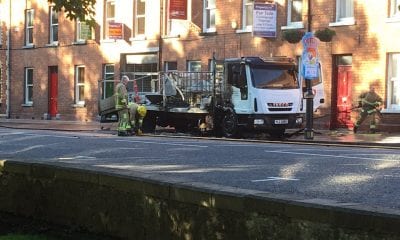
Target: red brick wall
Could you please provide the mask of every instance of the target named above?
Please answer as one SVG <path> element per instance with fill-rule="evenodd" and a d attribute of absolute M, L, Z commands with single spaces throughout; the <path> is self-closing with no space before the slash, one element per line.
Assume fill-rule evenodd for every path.
<path fill-rule="evenodd" d="M 34 49 L 23 49 L 24 35 L 23 17 L 12 21 L 19 24 L 12 27 L 12 60 L 11 83 L 11 104 L 12 117 L 31 118 L 41 118 L 48 110 L 48 66 L 58 66 L 59 77 L 58 96 L 58 109 L 62 119 L 94 120 L 97 114 L 97 82 L 101 77 L 103 63 L 116 63 L 116 78 L 118 78 L 120 58 L 121 54 L 140 52 L 145 49 L 158 47 L 158 36 L 146 36 L 145 40 L 121 41 L 107 43 L 99 41 L 103 14 L 102 1 L 97 4 L 97 21 L 100 25 L 96 32 L 96 41 L 92 41 L 85 45 L 72 45 L 74 38 L 74 24 L 60 13 L 59 20 L 59 47 L 45 47 L 48 42 L 48 9 L 47 0 L 32 0 L 32 6 L 35 10 Z M 315 115 L 318 126 L 330 127 L 331 117 L 331 101 L 335 91 L 333 81 L 333 57 L 350 53 L 353 57 L 353 87 L 352 98 L 354 103 L 362 91 L 366 90 L 370 82 L 380 80 L 382 88 L 378 91 L 384 98 L 386 91 L 386 53 L 391 52 L 400 52 L 400 46 L 397 42 L 400 38 L 399 23 L 386 23 L 388 6 L 386 1 L 365 0 L 367 1 L 355 1 L 355 25 L 329 27 L 337 32 L 331 43 L 320 43 L 319 49 L 320 59 L 324 66 L 323 71 L 325 79 L 325 104 Z M 193 1 L 191 5 L 190 23 L 187 23 L 188 32 L 177 38 L 163 38 L 161 62 L 170 61 L 178 61 L 178 70 L 186 70 L 186 60 L 202 60 L 202 70 L 207 70 L 209 60 L 215 51 L 217 59 L 247 56 L 264 56 L 283 55 L 293 57 L 300 55 L 302 51 L 301 43 L 291 44 L 281 40 L 281 27 L 286 25 L 286 0 L 275 0 L 278 7 L 277 38 L 254 38 L 250 32 L 240 32 L 242 15 L 241 0 L 216 0 L 217 10 L 216 16 L 217 28 L 216 34 L 201 34 L 203 19 L 203 1 Z M 335 1 L 324 0 L 320 1 L 312 1 L 312 31 L 323 29 L 335 20 Z M 82 108 L 74 108 L 74 66 L 79 64 L 85 65 L 87 85 L 85 86 L 86 106 Z M 23 73 L 24 67 L 34 67 L 34 107 L 22 107 Z M 305 31 L 307 27 L 307 1 L 304 1 L 303 20 Z M 390 114 L 390 121 L 400 122 L 400 114 Z M 12 10 L 23 15 L 26 5 Z M 232 21 L 237 23 L 238 29 L 232 29 Z M 132 28 L 132 23 L 127 22 L 125 27 Z M 357 116 L 353 113 L 352 120 Z"/>

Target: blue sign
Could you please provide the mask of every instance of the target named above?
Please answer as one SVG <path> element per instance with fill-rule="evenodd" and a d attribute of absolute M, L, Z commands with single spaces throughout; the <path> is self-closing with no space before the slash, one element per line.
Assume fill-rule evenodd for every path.
<path fill-rule="evenodd" d="M 303 36 L 302 41 L 303 46 L 302 59 L 302 65 L 303 69 L 302 73 L 304 78 L 309 80 L 313 79 L 318 78 L 319 74 L 319 64 L 318 49 L 319 39 L 315 37 L 314 36 L 312 32 L 308 32 Z"/>

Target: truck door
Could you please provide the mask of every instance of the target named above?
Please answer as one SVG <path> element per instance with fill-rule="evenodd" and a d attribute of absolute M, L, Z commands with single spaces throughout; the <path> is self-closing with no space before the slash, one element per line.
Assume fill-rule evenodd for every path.
<path fill-rule="evenodd" d="M 236 114 L 245 114 L 249 113 L 250 109 L 250 102 L 248 78 L 249 69 L 244 64 L 236 63 L 232 66 L 232 72 L 233 70 L 232 77 L 232 94 L 231 98 L 232 102 L 234 105 L 234 107 Z"/>
<path fill-rule="evenodd" d="M 324 102 L 325 101 L 324 96 L 324 90 L 323 77 L 322 66 L 320 62 L 318 72 L 319 70 L 319 78 L 313 80 L 312 86 L 314 97 L 313 110 L 316 111 Z"/>

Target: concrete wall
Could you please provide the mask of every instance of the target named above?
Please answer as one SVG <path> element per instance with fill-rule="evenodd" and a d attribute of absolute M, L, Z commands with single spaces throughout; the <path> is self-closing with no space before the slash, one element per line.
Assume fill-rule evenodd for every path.
<path fill-rule="evenodd" d="M 9 161 L 0 161 L 0 211 L 26 217 L 32 217 L 58 224 L 78 227 L 89 231 L 127 239 L 143 240 L 194 239 L 221 239 L 238 240 L 271 239 L 275 240 L 296 239 L 352 240 L 359 239 L 367 240 L 400 239 L 400 212 L 395 210 L 388 212 L 377 209 L 373 211 L 361 206 L 344 204 L 317 199 L 296 199 L 286 196 L 199 183 L 186 184 L 156 179 L 143 176 L 129 176 L 120 174 L 76 169 L 60 166 L 54 166 L 35 163 L 28 163 Z"/>

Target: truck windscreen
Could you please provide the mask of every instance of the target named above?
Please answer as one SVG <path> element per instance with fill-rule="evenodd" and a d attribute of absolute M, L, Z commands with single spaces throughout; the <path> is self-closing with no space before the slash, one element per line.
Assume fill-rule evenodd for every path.
<path fill-rule="evenodd" d="M 296 74 L 292 68 L 288 69 L 289 68 L 272 67 L 274 68 L 259 68 L 255 66 L 251 68 L 253 86 L 256 88 L 269 89 L 294 89 L 299 88 L 299 83 Z"/>

